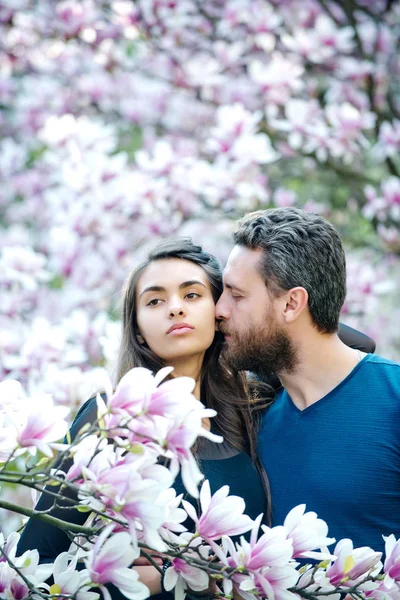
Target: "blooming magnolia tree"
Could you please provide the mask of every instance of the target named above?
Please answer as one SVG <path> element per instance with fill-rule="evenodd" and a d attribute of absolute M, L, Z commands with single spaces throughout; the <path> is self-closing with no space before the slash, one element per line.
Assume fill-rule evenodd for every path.
<path fill-rule="evenodd" d="M 392 323 L 400 318 L 395 280 L 399 281 L 400 164 L 399 38 L 400 4 L 386 0 L 362 0 L 340 3 L 327 0 L 101 0 L 4 0 L 0 6 L 0 179 L 0 378 L 18 378 L 30 393 L 51 392 L 58 403 L 78 406 L 90 393 L 99 376 L 92 368 L 112 367 L 118 345 L 117 295 L 125 276 L 137 259 L 138 248 L 159 235 L 190 234 L 224 260 L 235 217 L 258 207 L 296 205 L 323 213 L 339 227 L 349 248 L 349 291 L 344 318 L 377 339 L 379 352 L 397 359 L 400 355 L 398 334 Z"/>
<path fill-rule="evenodd" d="M 66 408 L 54 405 L 50 397 L 45 398 L 47 412 L 39 414 L 36 408 L 37 398 L 26 398 L 19 383 L 11 380 L 0 384 L 0 417 L 3 422 L 0 437 L 0 480 L 42 491 L 53 499 L 53 507 L 70 505 L 71 511 L 88 511 L 88 519 L 84 525 L 58 518 L 48 512 L 0 501 L 0 505 L 59 527 L 71 537 L 70 551 L 59 555 L 53 564 L 40 565 L 37 549 L 17 555 L 18 533 L 11 533 L 6 541 L 0 533 L 0 596 L 11 600 L 63 598 L 94 600 L 101 594 L 110 600 L 107 584 L 114 583 L 127 598 L 134 600 L 146 599 L 150 593 L 131 566 L 141 553 L 150 559 L 158 551 L 170 557 L 171 562 L 165 573 L 164 588 L 174 591 L 176 600 L 183 600 L 186 588 L 199 592 L 212 588 L 216 597 L 231 598 L 234 592 L 246 600 L 272 598 L 313 600 L 325 596 L 338 600 L 342 594 L 355 599 L 396 600 L 400 593 L 400 542 L 392 535 L 386 538 L 386 560 L 381 564 L 381 554 L 368 547 L 354 548 L 350 539 L 340 540 L 330 554 L 326 547 L 336 541 L 328 537 L 328 525 L 302 505 L 291 510 L 282 526 L 270 528 L 262 523 L 262 514 L 253 522 L 245 513 L 244 499 L 230 495 L 227 485 L 212 495 L 207 481 L 198 489 L 202 476 L 192 453 L 193 444 L 199 435 L 218 443 L 223 440 L 202 427 L 202 419 L 214 416 L 216 412 L 204 407 L 191 393 L 195 382 L 189 378 L 177 378 L 161 383 L 172 369 L 164 368 L 155 377 L 147 369 L 137 368 L 125 374 L 113 394 L 109 385 L 107 406 L 98 395 L 98 420 L 82 429 L 71 443 L 60 444 L 59 440 L 67 431 Z M 201 497 L 199 514 L 191 503 L 176 495 L 172 485 L 179 469 L 186 489 L 193 498 Z M 313 558 L 314 564 L 298 568 L 297 558 Z M 251 532 L 235 544 L 231 537 Z M 193 532 L 186 528 L 188 517 L 193 521 Z M 60 450 L 56 462 L 53 457 L 55 449 Z"/>
<path fill-rule="evenodd" d="M 343 319 L 376 338 L 379 353 L 400 359 L 398 329 L 392 324 L 399 321 L 398 286 L 400 279 L 400 191 L 399 4 L 388 0 L 359 0 L 342 3 L 322 0 L 2 0 L 0 10 L 0 379 L 19 379 L 42 414 L 47 410 L 46 393 L 51 393 L 56 406 L 70 406 L 72 415 L 81 403 L 106 383 L 105 369 L 112 371 L 119 343 L 118 292 L 143 247 L 159 235 L 190 235 L 224 260 L 229 249 L 234 219 L 244 212 L 262 207 L 298 205 L 325 215 L 340 228 L 348 248 L 348 292 Z M 4 486 L 1 492 L 4 503 L 20 494 L 20 505 L 31 501 L 21 491 Z M 20 524 L 9 512 L 1 524 L 8 532 Z"/>

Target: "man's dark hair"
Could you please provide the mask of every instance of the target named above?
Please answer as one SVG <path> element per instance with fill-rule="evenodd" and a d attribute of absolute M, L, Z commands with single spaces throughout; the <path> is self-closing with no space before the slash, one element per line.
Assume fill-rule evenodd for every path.
<path fill-rule="evenodd" d="M 324 333 L 335 333 L 338 328 L 339 316 L 346 294 L 346 271 L 345 254 L 339 234 L 327 220 L 318 215 L 294 208 L 277 208 L 253 212 L 246 215 L 239 221 L 234 236 L 235 243 L 246 248 L 263 250 L 260 266 L 260 271 L 267 287 L 273 294 L 278 295 L 282 292 L 298 286 L 305 287 L 309 296 L 308 306 L 315 328 Z"/>

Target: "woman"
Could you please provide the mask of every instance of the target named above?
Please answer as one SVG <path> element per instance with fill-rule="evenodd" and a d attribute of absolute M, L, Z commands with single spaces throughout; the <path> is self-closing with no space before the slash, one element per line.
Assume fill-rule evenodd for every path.
<path fill-rule="evenodd" d="M 224 436 L 224 444 L 215 444 L 204 438 L 195 447 L 196 457 L 205 476 L 210 482 L 212 493 L 223 485 L 229 485 L 231 494 L 243 497 L 246 503 L 246 513 L 253 519 L 262 512 L 266 512 L 265 476 L 259 466 L 255 451 L 258 408 L 267 405 L 272 398 L 271 387 L 256 382 L 251 384 L 258 387 L 257 396 L 266 400 L 249 403 L 248 383 L 242 374 L 231 372 L 226 366 L 221 355 L 223 336 L 216 330 L 214 307 L 222 291 L 222 272 L 217 260 L 187 239 L 162 242 L 149 255 L 146 261 L 131 274 L 125 289 L 123 309 L 123 333 L 118 368 L 117 381 L 133 367 L 142 366 L 156 372 L 166 364 L 174 367 L 173 376 L 191 376 L 196 382 L 194 395 L 208 407 L 215 409 L 218 414 L 212 421 L 203 425 Z M 19 553 L 36 546 L 43 562 L 51 562 L 70 546 L 70 540 L 61 530 L 31 519 L 24 530 L 19 546 Z M 95 421 L 97 414 L 95 399 L 90 399 L 80 410 L 71 429 L 72 439 L 85 423 Z M 155 595 L 161 592 L 161 580 L 159 572 L 153 566 L 137 566 L 142 580 Z M 373 352 L 373 341 L 350 328 L 344 328 L 347 343 Z M 61 508 L 52 510 L 52 514 L 62 519 L 72 519 L 77 523 L 84 523 L 87 515 Z M 36 510 L 47 510 L 52 504 L 52 500 L 43 492 Z M 179 476 L 174 485 L 177 493 L 186 493 Z M 120 593 L 113 587 L 112 598 L 121 598 Z"/>

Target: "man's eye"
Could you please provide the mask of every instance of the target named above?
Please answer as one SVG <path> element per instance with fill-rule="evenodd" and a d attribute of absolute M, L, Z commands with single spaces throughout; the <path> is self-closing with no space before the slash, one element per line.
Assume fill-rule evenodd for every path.
<path fill-rule="evenodd" d="M 200 294 L 199 294 L 195 292 L 191 292 L 187 294 L 186 293 L 186 298 L 187 298 L 191 299 L 200 297 Z"/>

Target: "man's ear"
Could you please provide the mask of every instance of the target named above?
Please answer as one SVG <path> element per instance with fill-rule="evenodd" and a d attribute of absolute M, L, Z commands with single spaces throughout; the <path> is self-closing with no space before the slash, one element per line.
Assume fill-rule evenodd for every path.
<path fill-rule="evenodd" d="M 295 321 L 303 312 L 308 305 L 308 293 L 306 289 L 302 287 L 296 287 L 289 290 L 285 295 L 285 304 L 283 312 L 283 318 L 285 323 L 289 324 Z"/>

